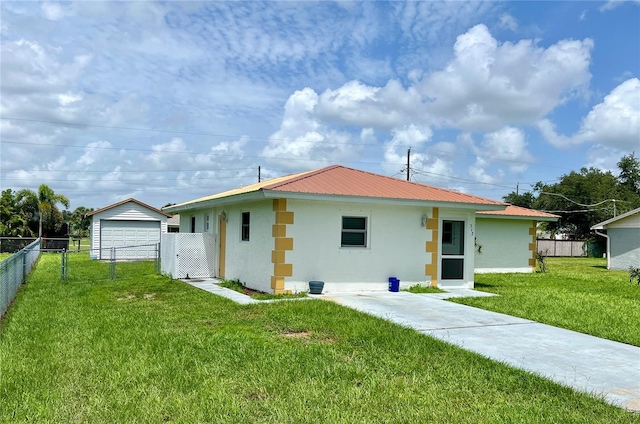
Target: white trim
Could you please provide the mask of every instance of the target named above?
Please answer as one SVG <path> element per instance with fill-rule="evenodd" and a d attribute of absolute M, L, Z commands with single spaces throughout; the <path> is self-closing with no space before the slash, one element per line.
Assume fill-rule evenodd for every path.
<path fill-rule="evenodd" d="M 601 229 L 599 230 L 605 229 L 604 227 L 611 223 L 615 222 L 633 215 L 640 213 L 640 208 L 635 209 L 605 221 L 599 223 L 591 227 L 592 230 L 594 230 Z"/>
<path fill-rule="evenodd" d="M 476 268 L 475 271 L 476 274 L 502 273 L 532 273 L 534 267 L 528 266 L 529 267 L 509 268 Z"/>

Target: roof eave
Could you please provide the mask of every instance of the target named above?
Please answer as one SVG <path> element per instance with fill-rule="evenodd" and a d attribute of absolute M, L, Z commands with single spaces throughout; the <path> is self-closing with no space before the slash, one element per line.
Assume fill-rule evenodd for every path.
<path fill-rule="evenodd" d="M 541 222 L 556 222 L 560 218 L 552 217 L 540 217 L 534 216 L 506 215 L 484 214 L 479 213 L 475 218 L 501 219 L 524 220 L 530 221 L 533 220 Z"/>
<path fill-rule="evenodd" d="M 264 195 L 262 189 L 258 191 L 256 191 L 217 198 L 200 201 L 194 201 L 170 206 L 164 209 L 166 211 L 172 213 L 178 213 L 186 211 L 205 209 L 250 201 L 254 201 L 264 199 Z"/>
<path fill-rule="evenodd" d="M 342 195 L 322 194 L 291 192 L 276 190 L 263 190 L 264 198 L 283 198 L 305 200 L 326 201 L 358 203 L 392 204 L 396 205 L 417 206 L 442 207 L 451 207 L 463 209 L 480 210 L 504 210 L 507 204 L 499 204 L 470 203 L 462 202 L 434 201 L 428 200 L 388 198 Z"/>

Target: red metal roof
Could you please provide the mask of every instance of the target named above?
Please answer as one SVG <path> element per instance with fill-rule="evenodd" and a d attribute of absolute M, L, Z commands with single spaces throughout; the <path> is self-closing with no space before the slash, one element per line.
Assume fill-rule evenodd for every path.
<path fill-rule="evenodd" d="M 284 192 L 326 195 L 332 195 L 426 201 L 494 205 L 505 205 L 505 203 L 489 199 L 399 179 L 337 165 L 333 165 L 306 173 L 293 175 L 289 178 L 281 178 L 272 184 L 264 185 L 259 189 Z"/>
<path fill-rule="evenodd" d="M 520 217 L 542 218 L 546 220 L 555 220 L 561 217 L 560 216 L 544 212 L 512 205 L 508 205 L 505 210 L 479 211 L 476 212 L 477 215 L 507 216 Z"/>

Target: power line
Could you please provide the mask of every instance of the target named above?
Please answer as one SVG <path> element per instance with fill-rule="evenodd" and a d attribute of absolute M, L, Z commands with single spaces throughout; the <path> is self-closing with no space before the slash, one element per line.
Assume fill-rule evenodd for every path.
<path fill-rule="evenodd" d="M 226 134 L 207 132 L 185 131 L 121 126 L 113 126 L 79 123 L 73 123 L 60 121 L 44 120 L 10 117 L 0 117 L 0 120 L 11 120 L 23 122 L 42 123 L 55 125 L 70 126 L 84 128 L 93 128 L 117 130 L 161 133 L 172 134 L 206 136 L 236 139 L 246 137 L 254 140 L 273 141 L 291 141 L 288 139 L 283 139 L 268 137 Z M 427 147 L 425 151 L 442 154 L 450 156 L 465 156 L 488 159 L 493 162 L 498 162 L 522 164 L 530 166 L 539 166 L 548 168 L 569 169 L 565 167 L 534 163 L 509 159 L 498 159 L 488 156 L 484 156 L 473 153 L 466 153 L 446 151 Z M 387 147 L 384 143 L 348 142 L 300 140 L 296 140 L 296 142 L 319 144 L 344 145 L 364 146 Z M 158 153 L 195 154 L 198 152 L 163 152 L 150 149 L 132 149 L 113 147 L 104 147 L 92 146 L 91 149 L 106 149 L 130 151 L 148 151 Z M 84 148 L 88 146 L 79 146 L 71 145 L 19 142 L 4 141 L 3 144 L 35 145 L 76 148 Z M 398 147 L 409 147 L 411 146 L 399 144 Z"/>

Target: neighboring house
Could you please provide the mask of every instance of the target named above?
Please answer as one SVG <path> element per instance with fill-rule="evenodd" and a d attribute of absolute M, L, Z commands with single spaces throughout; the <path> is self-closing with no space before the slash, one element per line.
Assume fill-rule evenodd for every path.
<path fill-rule="evenodd" d="M 538 221 L 557 221 L 559 216 L 535 210 L 510 205 L 503 211 L 480 211 L 476 213 L 476 240 L 475 273 L 529 273 L 535 271 L 537 249 L 536 244 Z"/>
<path fill-rule="evenodd" d="M 167 233 L 167 219 L 169 215 L 160 210 L 145 204 L 135 199 L 131 198 L 88 213 L 87 216 L 92 217 L 91 230 L 91 257 L 95 259 L 110 259 L 113 251 L 118 259 L 151 259 L 155 257 L 156 246 L 160 241 L 160 233 Z"/>
<path fill-rule="evenodd" d="M 175 233 L 179 232 L 180 226 L 180 215 L 178 214 L 174 214 L 167 219 L 167 228 L 169 233 Z"/>
<path fill-rule="evenodd" d="M 628 270 L 630 266 L 640 267 L 640 208 L 638 208 L 608 220 L 602 222 L 591 227 L 597 234 L 607 239 L 606 253 L 607 259 L 607 269 L 622 270 Z M 603 234 L 601 231 L 607 231 Z"/>
<path fill-rule="evenodd" d="M 180 232 L 210 232 L 216 236 L 216 276 L 240 280 L 253 289 L 275 293 L 307 291 L 310 280 L 324 281 L 326 291 L 369 290 L 387 289 L 389 277 L 399 278 L 401 287 L 418 284 L 446 287 L 474 287 L 474 261 L 475 213 L 479 210 L 503 210 L 506 203 L 335 165 L 320 169 L 282 177 L 167 207 L 166 212 L 180 213 Z"/>

